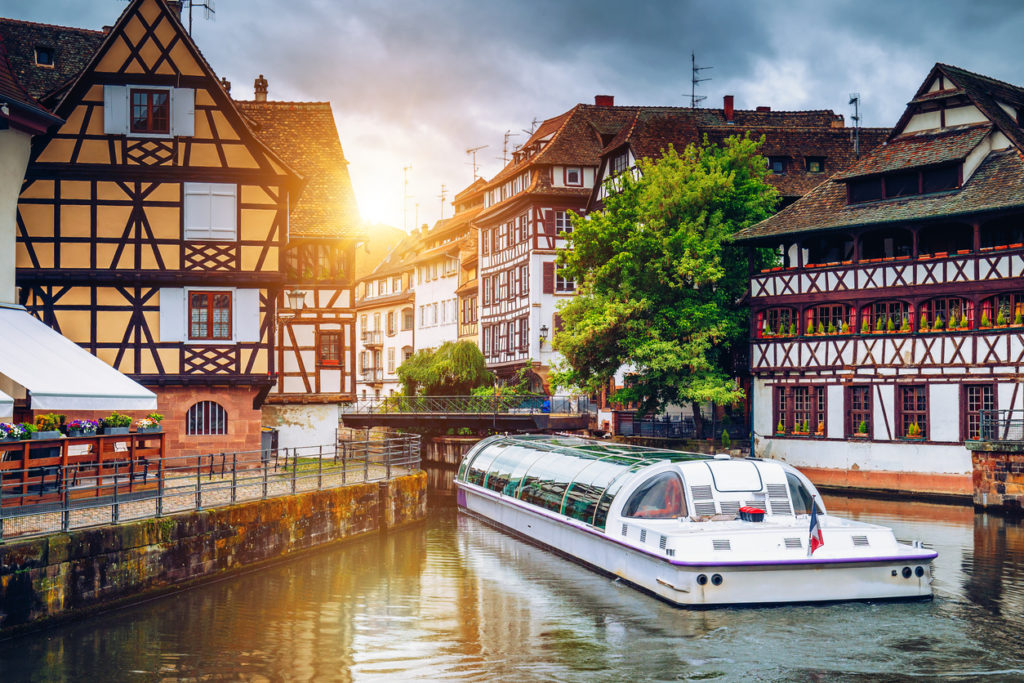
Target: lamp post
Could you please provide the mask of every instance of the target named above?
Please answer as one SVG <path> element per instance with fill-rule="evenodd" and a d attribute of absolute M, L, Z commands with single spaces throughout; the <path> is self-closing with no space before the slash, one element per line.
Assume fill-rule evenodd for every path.
<path fill-rule="evenodd" d="M 306 292 L 302 290 L 292 290 L 285 292 L 285 307 L 278 311 L 277 319 L 279 323 L 294 319 L 301 311 L 305 305 L 305 300 Z"/>
<path fill-rule="evenodd" d="M 539 339 L 540 345 L 542 348 L 548 337 L 548 332 L 549 330 L 546 324 L 542 324 L 539 329 Z"/>

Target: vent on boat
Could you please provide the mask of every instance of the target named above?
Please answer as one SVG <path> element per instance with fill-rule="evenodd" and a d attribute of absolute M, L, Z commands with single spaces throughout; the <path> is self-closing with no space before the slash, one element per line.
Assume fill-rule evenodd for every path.
<path fill-rule="evenodd" d="M 731 550 L 731 544 L 729 539 L 713 539 L 712 541 L 714 550 L 728 551 Z"/>
<path fill-rule="evenodd" d="M 628 536 L 628 525 L 624 524 L 622 524 L 622 536 Z"/>
<path fill-rule="evenodd" d="M 675 549 L 666 549 L 666 554 L 669 556 L 674 557 L 675 555 Z"/>
<path fill-rule="evenodd" d="M 667 542 L 667 537 L 663 535 L 660 538 L 659 544 L 659 548 L 664 550 L 666 548 Z"/>
<path fill-rule="evenodd" d="M 789 499 L 770 499 L 769 502 L 770 510 L 773 515 L 792 515 L 792 509 L 788 500 Z"/>
<path fill-rule="evenodd" d="M 647 529 L 641 529 L 640 532 L 640 542 L 642 543 L 646 542 Z"/>
<path fill-rule="evenodd" d="M 713 498 L 712 487 L 709 485 L 699 485 L 695 486 L 691 486 L 691 492 L 693 500 L 704 500 Z"/>
<path fill-rule="evenodd" d="M 710 516 L 716 514 L 716 507 L 714 501 L 708 502 L 695 502 L 694 507 L 695 511 L 698 516 Z"/>
<path fill-rule="evenodd" d="M 786 549 L 802 548 L 803 547 L 801 538 L 790 538 L 788 537 L 784 539 Z"/>
<path fill-rule="evenodd" d="M 788 498 L 788 489 L 786 484 L 767 484 L 767 494 L 769 498 Z"/>
<path fill-rule="evenodd" d="M 867 536 L 861 535 L 852 536 L 853 546 L 869 546 L 869 541 Z"/>
<path fill-rule="evenodd" d="M 722 514 L 731 515 L 738 515 L 740 506 L 739 502 L 733 501 L 724 501 L 720 503 L 720 505 Z"/>

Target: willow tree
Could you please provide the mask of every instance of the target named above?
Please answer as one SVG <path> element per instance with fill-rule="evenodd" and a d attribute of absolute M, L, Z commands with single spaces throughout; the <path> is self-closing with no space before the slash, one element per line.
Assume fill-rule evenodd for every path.
<path fill-rule="evenodd" d="M 578 282 L 578 295 L 559 306 L 563 326 L 553 341 L 564 358 L 553 377 L 557 384 L 599 391 L 624 365 L 630 377 L 626 388 L 616 393 L 612 400 L 638 402 L 641 413 L 651 413 L 671 403 L 732 403 L 743 396 L 733 377 L 732 354 L 747 338 L 749 311 L 741 302 L 748 285 L 748 258 L 730 239 L 736 231 L 770 216 L 778 202 L 778 192 L 766 181 L 769 170 L 759 151 L 762 141 L 733 136 L 720 146 L 707 143 L 688 145 L 680 154 L 671 146 L 659 159 L 640 159 L 636 173 L 629 172 L 613 177 L 603 209 L 585 217 L 573 216 L 569 246 L 557 256 L 562 275 Z"/>
<path fill-rule="evenodd" d="M 435 350 L 422 350 L 417 352 L 401 364 L 397 370 L 397 374 L 403 386 L 403 392 L 406 396 L 423 395 L 469 395 L 475 388 L 492 384 L 494 380 L 493 374 L 486 367 L 485 358 L 474 342 L 466 340 L 456 342 L 445 342 Z"/>

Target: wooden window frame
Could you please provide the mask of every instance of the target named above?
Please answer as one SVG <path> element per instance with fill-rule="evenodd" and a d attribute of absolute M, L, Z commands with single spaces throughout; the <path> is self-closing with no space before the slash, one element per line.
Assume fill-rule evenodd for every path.
<path fill-rule="evenodd" d="M 810 156 L 805 158 L 806 165 L 805 167 L 807 173 L 816 174 L 822 174 L 825 170 L 825 158 L 820 156 Z M 812 165 L 818 164 L 819 168 L 816 170 L 812 169 Z"/>
<path fill-rule="evenodd" d="M 874 385 L 850 385 L 845 387 L 846 438 L 864 438 L 871 439 L 873 434 L 873 407 Z M 866 421 L 867 431 L 867 437 L 854 437 L 861 420 Z M 866 395 L 861 398 L 866 398 L 866 405 L 854 406 L 855 395 L 862 392 Z"/>
<path fill-rule="evenodd" d="M 234 307 L 234 299 L 233 292 L 228 290 L 187 290 L 186 294 L 188 299 L 187 306 L 189 341 L 233 342 L 234 329 L 233 325 Z M 228 299 L 228 305 L 227 336 L 212 336 L 213 328 L 214 296 L 225 295 Z M 207 318 L 205 322 L 207 336 L 198 336 L 193 334 L 193 298 L 196 294 L 209 297 L 206 306 Z"/>
<path fill-rule="evenodd" d="M 563 168 L 563 184 L 567 187 L 583 187 L 583 168 L 578 166 L 567 166 Z M 575 171 L 577 174 L 578 182 L 570 182 L 569 177 L 571 171 Z"/>
<path fill-rule="evenodd" d="M 961 384 L 961 413 L 962 417 L 961 426 L 961 436 L 965 441 L 980 440 L 980 410 L 996 410 L 998 405 L 998 392 L 996 384 L 991 382 L 980 382 L 976 383 Z M 971 390 L 984 390 L 986 388 L 990 393 L 990 405 L 986 407 L 984 403 L 984 398 L 981 399 L 981 405 L 972 405 Z"/>
<path fill-rule="evenodd" d="M 161 135 L 170 135 L 172 114 L 171 109 L 172 105 L 170 89 L 155 87 L 129 87 L 129 130 L 131 134 Z M 156 106 L 153 102 L 153 96 L 160 95 L 166 97 L 166 126 L 162 128 L 155 127 L 154 118 L 154 110 Z M 137 126 L 135 112 L 137 106 L 143 106 L 136 104 L 136 95 L 146 95 L 145 105 L 147 114 L 147 122 L 145 127 Z"/>
<path fill-rule="evenodd" d="M 192 436 L 228 435 L 228 425 L 228 414 L 225 408 L 215 401 L 204 400 L 193 404 L 186 412 L 185 420 L 186 424 L 186 436 Z"/>
<path fill-rule="evenodd" d="M 776 436 L 807 438 L 825 438 L 827 434 L 827 387 L 819 384 L 800 384 L 796 385 L 777 385 L 773 387 L 772 400 L 773 421 L 772 434 Z M 808 425 L 807 433 L 795 434 L 797 426 L 805 421 Z M 784 426 L 784 431 L 781 435 L 777 430 L 780 420 Z M 819 424 L 825 427 L 819 434 L 818 429 Z"/>
<path fill-rule="evenodd" d="M 896 424 L 897 432 L 895 436 L 898 440 L 925 441 L 930 440 L 929 422 L 928 418 L 930 406 L 929 388 L 927 384 L 897 384 L 896 389 Z M 921 438 L 908 439 L 907 431 L 911 422 L 916 422 L 921 430 Z M 909 410 L 905 407 L 908 392 L 913 392 L 915 403 L 918 403 L 913 409 Z M 924 408 L 919 408 L 918 400 L 923 396 Z"/>
<path fill-rule="evenodd" d="M 317 348 L 317 365 L 322 366 L 337 367 L 341 365 L 342 355 L 342 332 L 333 330 L 326 330 L 317 332 L 316 344 Z M 329 353 L 325 353 L 325 347 L 333 345 L 335 357 L 332 358 Z M 332 345 L 328 340 L 332 338 L 335 340 Z"/>

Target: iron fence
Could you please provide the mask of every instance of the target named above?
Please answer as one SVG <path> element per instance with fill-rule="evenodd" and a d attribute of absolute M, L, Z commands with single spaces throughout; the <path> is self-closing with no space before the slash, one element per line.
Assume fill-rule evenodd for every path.
<path fill-rule="evenodd" d="M 329 445 L 160 458 L 152 461 L 129 460 L 106 462 L 100 468 L 94 463 L 34 465 L 0 471 L 0 541 L 172 514 L 337 487 L 353 483 L 381 481 L 416 470 L 420 465 L 420 436 L 413 434 L 355 432 Z"/>
<path fill-rule="evenodd" d="M 737 441 L 747 438 L 749 433 L 745 425 L 736 423 L 724 424 L 705 419 L 701 430 L 697 429 L 694 419 L 690 416 L 666 414 L 660 417 L 644 418 L 637 415 L 624 414 L 618 417 L 616 433 L 622 436 L 626 436 L 683 439 L 720 438 L 722 431 L 728 432 L 731 440 Z"/>
<path fill-rule="evenodd" d="M 979 437 L 981 441 L 997 441 L 1024 442 L 1024 410 L 1002 410 L 986 409 L 979 411 Z"/>
<path fill-rule="evenodd" d="M 584 396 L 550 396 L 538 394 L 520 395 L 468 396 L 393 396 L 358 400 L 342 407 L 342 414 L 535 414 L 580 415 L 592 412 L 591 400 Z"/>

